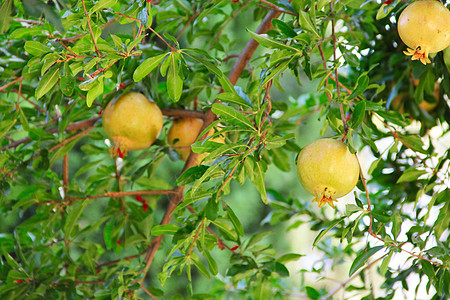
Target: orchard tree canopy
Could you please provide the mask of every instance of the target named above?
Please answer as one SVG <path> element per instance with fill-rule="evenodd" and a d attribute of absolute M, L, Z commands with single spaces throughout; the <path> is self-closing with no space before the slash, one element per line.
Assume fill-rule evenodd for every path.
<path fill-rule="evenodd" d="M 407 24 L 398 21 L 404 8 L 426 1 L 306 0 L 162 0 L 158 1 L 88 0 L 2 0 L 0 11 L 0 299 L 257 299 L 448 299 L 450 295 L 450 45 L 450 3 L 432 0 L 439 14 L 426 8 L 413 10 L 405 19 L 428 21 Z M 297 156 L 306 145 L 323 137 L 343 142 L 356 160 L 356 185 L 346 197 L 332 200 L 337 193 L 301 185 L 297 175 Z M 342 154 L 317 148 L 313 157 L 324 157 L 326 163 L 310 160 L 311 174 L 335 182 L 349 177 L 352 167 L 338 162 Z M 124 95 L 133 101 L 120 107 Z"/>

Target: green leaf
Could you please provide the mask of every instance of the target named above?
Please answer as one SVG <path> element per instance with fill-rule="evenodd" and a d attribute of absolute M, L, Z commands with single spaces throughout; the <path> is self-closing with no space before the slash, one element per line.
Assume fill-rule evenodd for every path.
<path fill-rule="evenodd" d="M 278 258 L 277 261 L 284 264 L 285 263 L 293 261 L 297 261 L 298 260 L 305 255 L 293 253 L 287 253 L 289 254 L 285 254 Z"/>
<path fill-rule="evenodd" d="M 278 19 L 272 19 L 272 23 L 274 27 L 275 28 L 279 30 L 284 34 L 292 38 L 296 37 L 297 35 L 297 34 L 289 25 L 282 21 Z"/>
<path fill-rule="evenodd" d="M 346 217 L 342 217 L 339 219 L 337 219 L 332 222 L 326 229 L 324 229 L 318 234 L 313 243 L 313 249 L 317 244 L 325 235 L 329 231 L 335 226 L 339 223 L 343 221 Z"/>
<path fill-rule="evenodd" d="M 172 235 L 176 233 L 180 228 L 178 226 L 171 224 L 166 224 L 162 225 L 157 225 L 152 228 L 151 235 L 154 236 L 158 236 L 166 234 Z"/>
<path fill-rule="evenodd" d="M 255 131 L 257 130 L 255 128 L 249 119 L 243 114 L 237 111 L 233 108 L 224 104 L 218 103 L 214 103 L 211 109 L 214 114 L 218 115 L 225 120 L 234 122 L 233 123 L 233 124 L 240 125 L 244 127 L 248 127 Z"/>
<path fill-rule="evenodd" d="M 59 14 L 55 9 L 55 8 L 49 5 L 44 5 L 43 8 L 43 12 L 45 17 L 48 22 L 54 26 L 59 31 L 63 33 L 65 32 L 65 29 L 62 23 L 62 22 L 61 18 Z"/>
<path fill-rule="evenodd" d="M 0 23 L 0 33 L 3 33 L 8 30 L 12 19 L 11 15 L 11 10 L 13 6 L 13 0 L 7 0 L 2 3 L 2 4 L 0 8 L 0 18 L 1 22 Z"/>
<path fill-rule="evenodd" d="M 395 239 L 397 238 L 401 230 L 402 221 L 402 217 L 398 213 L 394 213 L 392 216 L 392 220 L 393 224 L 392 233 Z"/>
<path fill-rule="evenodd" d="M 18 109 L 19 111 L 19 115 L 20 121 L 24 130 L 27 131 L 29 131 L 30 127 L 27 118 L 24 113 L 21 107 L 19 105 Z"/>
<path fill-rule="evenodd" d="M 48 93 L 57 82 L 59 79 L 59 72 L 60 68 L 59 67 L 55 67 L 47 72 L 42 78 L 37 87 L 35 93 L 35 99 L 39 99 L 43 96 Z"/>
<path fill-rule="evenodd" d="M 261 200 L 262 200 L 264 204 L 268 204 L 268 201 L 265 187 L 264 178 L 265 174 L 262 169 L 261 164 L 260 162 L 255 162 L 256 167 L 253 180 L 252 180 L 261 196 Z"/>
<path fill-rule="evenodd" d="M 244 231 L 243 227 L 241 223 L 233 211 L 230 206 L 227 206 L 226 211 L 227 211 L 227 215 L 236 230 L 236 231 L 240 236 L 244 236 Z"/>
<path fill-rule="evenodd" d="M 305 29 L 315 34 L 317 38 L 321 38 L 319 34 L 317 32 L 315 26 L 311 20 L 309 14 L 306 12 L 302 10 L 299 14 L 299 24 Z"/>
<path fill-rule="evenodd" d="M 244 249 L 244 250 L 248 249 L 252 246 L 260 241 L 264 238 L 268 236 L 273 234 L 275 232 L 269 231 L 266 231 L 259 233 L 252 236 L 246 245 Z"/>
<path fill-rule="evenodd" d="M 450 199 L 450 193 L 448 188 L 447 190 L 447 201 L 446 201 L 444 206 L 440 209 L 439 216 L 442 216 L 442 218 L 438 218 L 438 220 L 436 220 L 435 227 L 435 234 L 437 239 L 439 239 L 445 230 L 449 228 L 450 220 L 450 202 L 448 199 Z"/>
<path fill-rule="evenodd" d="M 359 211 L 363 211 L 363 209 L 356 205 L 352 204 L 347 204 L 346 207 L 346 215 L 349 216 L 354 213 Z"/>
<path fill-rule="evenodd" d="M 89 14 L 91 15 L 95 12 L 99 10 L 106 9 L 104 8 L 109 8 L 113 6 L 117 3 L 117 0 L 100 0 L 90 9 Z"/>
<path fill-rule="evenodd" d="M 210 275 L 208 271 L 204 265 L 200 262 L 197 256 L 197 255 L 191 253 L 190 258 L 191 256 L 191 260 L 197 268 L 202 275 L 207 278 L 210 279 Z"/>
<path fill-rule="evenodd" d="M 352 117 L 353 121 L 352 128 L 354 129 L 358 127 L 363 121 L 365 116 L 365 112 L 366 106 L 365 101 L 359 101 L 356 105 L 354 110 L 353 111 L 353 115 Z"/>
<path fill-rule="evenodd" d="M 391 11 L 395 8 L 395 5 L 383 4 L 385 3 L 383 3 L 378 10 L 376 16 L 376 20 L 379 20 L 384 18 L 389 15 Z"/>
<path fill-rule="evenodd" d="M 208 262 L 209 268 L 210 271 L 212 275 L 217 275 L 218 273 L 218 268 L 217 263 L 213 258 L 208 250 L 205 249 L 204 252 L 203 252 Z"/>
<path fill-rule="evenodd" d="M 211 220 L 211 221 L 222 233 L 226 238 L 230 240 L 237 241 L 239 237 L 238 236 L 236 232 L 234 231 L 232 226 L 225 222 L 221 220 L 215 219 L 217 220 Z"/>
<path fill-rule="evenodd" d="M 314 300 L 319 299 L 320 295 L 320 294 L 317 290 L 310 286 L 306 286 L 305 289 L 307 295 L 309 299 L 313 299 Z"/>
<path fill-rule="evenodd" d="M 189 56 L 189 57 L 205 66 L 206 68 L 217 76 L 219 77 L 223 77 L 224 75 L 220 69 L 210 62 L 196 56 L 188 54 L 189 53 L 184 52 L 185 55 Z M 184 49 L 184 51 L 185 51 L 189 49 Z"/>
<path fill-rule="evenodd" d="M 103 93 L 104 86 L 103 81 L 103 76 L 99 76 L 95 81 L 90 87 L 90 88 L 88 91 L 86 98 L 86 103 L 88 107 L 91 107 L 93 101 Z"/>
<path fill-rule="evenodd" d="M 41 56 L 51 51 L 51 49 L 44 45 L 39 42 L 35 41 L 27 41 L 24 46 L 25 50 L 30 54 L 34 56 Z"/>
<path fill-rule="evenodd" d="M 388 265 L 393 254 L 393 251 L 390 251 L 388 255 L 384 258 L 379 268 L 379 271 L 381 276 L 385 276 L 388 266 Z"/>
<path fill-rule="evenodd" d="M 404 172 L 397 181 L 397 183 L 414 181 L 415 180 L 422 175 L 427 174 L 427 171 L 423 170 L 418 170 L 415 168 L 410 168 L 404 171 Z"/>
<path fill-rule="evenodd" d="M 37 36 L 47 36 L 45 31 L 44 31 L 42 27 L 26 27 L 24 28 L 19 28 L 15 30 L 10 34 L 10 38 L 11 40 L 15 40 L 22 39 L 28 36 L 36 37 Z"/>
<path fill-rule="evenodd" d="M 91 200 L 87 199 L 85 200 L 79 201 L 79 205 L 78 206 L 74 208 L 75 205 L 71 206 L 71 208 L 69 212 L 63 229 L 68 238 L 72 238 L 75 234 L 76 233 L 74 230 L 75 226 L 78 222 L 78 220 L 83 212 L 83 211 L 87 205 L 90 201 Z"/>
<path fill-rule="evenodd" d="M 177 186 L 184 186 L 192 182 L 193 182 L 202 177 L 205 172 L 208 168 L 207 166 L 203 165 L 198 165 L 200 166 L 195 166 L 190 168 L 185 171 L 178 177 L 176 182 Z"/>
<path fill-rule="evenodd" d="M 297 49 L 292 47 L 271 39 L 265 34 L 258 34 L 247 29 L 247 30 L 250 34 L 258 43 L 264 47 L 269 48 L 281 49 L 288 50 L 295 52 L 301 52 Z"/>
<path fill-rule="evenodd" d="M 352 99 L 357 97 L 365 91 L 366 91 L 367 88 L 370 80 L 368 76 L 364 73 L 360 75 L 357 81 L 356 87 L 355 88 L 349 98 Z"/>
<path fill-rule="evenodd" d="M 368 248 L 358 255 L 353 262 L 350 268 L 349 273 L 349 277 L 353 275 L 357 270 L 363 266 L 370 257 L 380 250 L 384 248 L 384 246 L 379 246 L 372 248 Z"/>
<path fill-rule="evenodd" d="M 167 91 L 169 96 L 174 102 L 178 102 L 180 99 L 182 93 L 183 85 L 183 81 L 180 75 L 179 74 L 180 71 L 178 65 L 178 60 L 175 56 L 173 52 L 169 57 L 170 61 L 168 72 L 167 75 Z"/>
<path fill-rule="evenodd" d="M 238 95 L 235 93 L 228 92 L 226 93 L 222 93 L 217 95 L 216 98 L 224 102 L 240 105 L 245 106 L 251 108 L 252 106 L 252 104 L 246 101 Z"/>

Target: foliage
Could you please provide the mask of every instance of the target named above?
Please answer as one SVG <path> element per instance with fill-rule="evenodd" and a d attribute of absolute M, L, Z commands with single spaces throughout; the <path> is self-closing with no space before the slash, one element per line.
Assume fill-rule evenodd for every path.
<path fill-rule="evenodd" d="M 381 3 L 360 0 L 276 1 L 202 1 L 198 0 L 148 1 L 95 0 L 67 1 L 5 0 L 1 6 L 0 74 L 0 188 L 2 221 L 0 225 L 0 294 L 2 299 L 124 298 L 129 299 L 187 297 L 199 299 L 237 297 L 263 299 L 302 295 L 314 299 L 333 297 L 340 289 L 363 300 L 377 297 L 365 271 L 375 267 L 383 279 L 379 287 L 387 300 L 393 297 L 400 283 L 404 291 L 418 289 L 407 280 L 414 276 L 423 282 L 434 300 L 450 297 L 449 243 L 450 195 L 448 131 L 450 122 L 450 74 L 441 51 L 432 58 L 432 63 L 425 66 L 401 54 L 406 48 L 398 38 L 395 20 L 408 3 L 398 0 Z M 305 194 L 290 194 L 291 187 L 274 187 L 269 180 L 271 171 L 295 176 L 295 158 L 304 143 L 296 138 L 306 117 L 318 116 L 322 123 L 321 135 L 343 140 L 361 159 L 374 162 L 362 172 L 351 204 L 318 209 Z M 112 158 L 101 125 L 101 111 L 109 102 L 128 91 L 139 91 L 157 103 L 165 116 L 165 127 L 156 143 L 146 150 L 130 152 L 124 159 Z M 204 119 L 204 133 L 215 127 L 214 136 L 226 135 L 225 145 L 208 140 L 193 143 L 192 152 L 182 171 L 176 153 L 166 144 L 166 133 L 174 117 L 200 117 Z M 302 257 L 308 253 L 277 251 L 277 243 L 286 237 L 278 234 L 271 243 L 272 229 L 281 224 L 286 232 L 305 224 L 317 237 L 311 245 L 321 256 L 311 268 Z M 249 181 L 259 193 L 267 214 L 259 228 L 247 228 L 228 200 Z M 345 262 L 349 278 L 337 286 L 322 286 L 310 281 L 293 284 L 289 279 L 293 274 L 290 261 L 306 265 L 296 272 L 324 277 Z M 438 102 L 437 107 L 428 112 L 419 105 L 423 102 Z M 208 153 L 202 165 L 193 166 L 199 153 Z M 202 276 L 207 279 L 208 290 L 197 291 Z M 162 263 L 152 263 L 157 253 Z M 186 290 L 179 282 L 188 281 Z M 309 92 L 298 96 L 298 90 Z"/>

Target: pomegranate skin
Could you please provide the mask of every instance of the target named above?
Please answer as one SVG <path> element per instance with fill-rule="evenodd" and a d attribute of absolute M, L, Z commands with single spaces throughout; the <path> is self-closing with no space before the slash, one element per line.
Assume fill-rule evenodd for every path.
<path fill-rule="evenodd" d="M 351 154 L 346 145 L 339 141 L 329 138 L 322 138 L 311 143 L 304 147 L 299 154 L 297 160 L 297 172 L 300 182 L 307 192 L 316 197 L 312 202 L 318 202 L 319 208 L 328 203 L 332 208 L 337 198 L 344 196 L 353 190 L 359 178 L 359 163 L 355 154 Z"/>
<path fill-rule="evenodd" d="M 163 117 L 160 109 L 155 103 L 149 100 L 142 94 L 134 92 L 130 92 L 123 95 L 115 101 L 111 101 L 104 110 L 102 118 L 102 123 L 105 134 L 114 142 L 114 147 L 112 150 L 114 155 L 121 154 L 126 155 L 127 151 L 139 150 L 147 148 L 154 142 L 162 129 L 163 121 Z"/>
<path fill-rule="evenodd" d="M 398 32 L 401 39 L 410 49 L 404 52 L 407 55 L 412 56 L 412 60 L 419 60 L 424 64 L 431 63 L 427 55 L 441 51 L 447 47 L 450 43 L 450 11 L 442 4 L 438 1 L 431 0 L 415 1 L 404 9 L 398 20 Z"/>

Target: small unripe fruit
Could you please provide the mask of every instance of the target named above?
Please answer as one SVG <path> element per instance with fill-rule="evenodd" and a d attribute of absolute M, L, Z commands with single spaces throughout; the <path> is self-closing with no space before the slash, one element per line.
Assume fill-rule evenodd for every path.
<path fill-rule="evenodd" d="M 123 95 L 115 101 L 111 101 L 104 110 L 102 118 L 102 122 L 105 133 L 113 142 L 114 146 L 112 150 L 114 155 L 121 154 L 126 155 L 127 151 L 139 150 L 147 148 L 154 143 L 162 128 L 163 122 L 163 117 L 161 111 L 157 105 L 149 100 L 141 93 L 131 92 Z"/>
<path fill-rule="evenodd" d="M 297 172 L 300 182 L 307 192 L 316 197 L 312 202 L 318 202 L 318 206 L 321 207 L 327 203 L 334 208 L 334 202 L 338 198 L 344 196 L 353 190 L 357 183 L 359 176 L 359 163 L 355 154 L 350 153 L 347 146 L 343 142 L 328 138 L 324 138 L 315 141 L 304 147 L 299 154 L 297 160 Z"/>
<path fill-rule="evenodd" d="M 424 64 L 430 63 L 428 56 L 429 53 L 436 53 L 446 48 L 450 43 L 450 12 L 443 4 L 438 1 L 432 0 L 426 0 L 422 1 L 417 1 L 407 6 L 401 14 L 398 20 L 398 32 L 401 39 L 410 49 L 403 53 L 412 56 L 412 60 L 419 60 Z"/>

